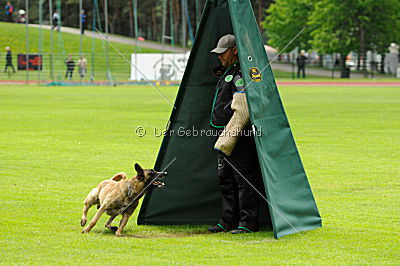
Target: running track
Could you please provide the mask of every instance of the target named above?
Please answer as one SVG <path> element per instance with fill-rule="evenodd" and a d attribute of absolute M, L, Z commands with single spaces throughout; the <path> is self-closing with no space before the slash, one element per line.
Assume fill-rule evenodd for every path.
<path fill-rule="evenodd" d="M 358 87 L 362 86 L 377 87 L 400 87 L 400 82 L 392 81 L 338 81 L 278 81 L 277 84 L 279 86 L 335 86 Z M 88 82 L 71 82 L 69 83 L 64 83 L 64 85 L 71 85 L 75 86 L 84 85 L 109 85 L 109 82 L 97 82 L 92 84 Z M 5 85 L 9 84 L 16 85 L 23 85 L 27 82 L 23 80 L 0 80 L 0 85 Z M 125 82 L 117 82 L 116 85 L 145 85 L 148 83 L 127 81 Z M 154 82 L 155 85 L 179 85 L 179 82 Z M 41 82 L 42 85 L 48 85 L 51 81 Z M 38 84 L 38 81 L 29 81 L 29 84 Z"/>

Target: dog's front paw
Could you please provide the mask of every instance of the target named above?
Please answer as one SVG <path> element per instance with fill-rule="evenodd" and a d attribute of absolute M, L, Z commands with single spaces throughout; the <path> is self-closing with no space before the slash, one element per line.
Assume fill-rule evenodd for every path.
<path fill-rule="evenodd" d="M 89 233 L 89 231 L 86 227 L 81 233 L 83 234 L 88 233 Z"/>
<path fill-rule="evenodd" d="M 87 219 L 81 219 L 81 226 L 84 227 L 87 221 Z"/>
<path fill-rule="evenodd" d="M 116 231 L 115 236 L 120 237 L 123 235 L 119 232 L 117 232 Z"/>

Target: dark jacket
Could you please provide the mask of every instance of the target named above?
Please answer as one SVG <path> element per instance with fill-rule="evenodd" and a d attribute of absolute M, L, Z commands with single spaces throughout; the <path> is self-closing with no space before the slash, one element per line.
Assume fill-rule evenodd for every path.
<path fill-rule="evenodd" d="M 307 58 L 305 55 L 299 55 L 297 59 L 297 62 L 298 66 L 305 66 Z"/>
<path fill-rule="evenodd" d="M 6 64 L 11 64 L 12 62 L 12 52 L 11 51 L 7 51 L 6 58 Z"/>
<path fill-rule="evenodd" d="M 210 125 L 215 128 L 223 128 L 227 125 L 231 118 L 233 114 L 233 110 L 231 108 L 231 104 L 234 94 L 239 92 L 243 90 L 244 86 L 243 82 L 242 75 L 239 63 L 234 63 L 236 64 L 231 65 L 220 78 L 217 84 L 213 102 L 211 114 Z"/>
<path fill-rule="evenodd" d="M 70 70 L 74 70 L 75 64 L 74 60 L 73 59 L 69 60 L 67 59 L 65 62 L 66 66 L 67 64 L 67 69 Z"/>

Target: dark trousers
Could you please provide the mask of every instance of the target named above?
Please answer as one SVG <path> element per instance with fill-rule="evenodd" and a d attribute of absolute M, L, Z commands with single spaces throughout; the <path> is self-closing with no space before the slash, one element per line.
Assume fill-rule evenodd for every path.
<path fill-rule="evenodd" d="M 6 63 L 4 71 L 5 73 L 7 71 L 8 67 L 11 67 L 14 73 L 15 73 L 15 69 L 12 64 L 13 63 Z"/>
<path fill-rule="evenodd" d="M 219 184 L 222 196 L 222 212 L 219 224 L 227 230 L 231 230 L 240 227 L 244 227 L 252 231 L 259 231 L 258 218 L 259 193 L 246 181 L 248 181 L 260 192 L 264 194 L 264 190 L 262 182 L 262 177 L 260 169 L 253 136 L 241 136 L 231 156 L 227 156 L 218 151 L 218 170 Z"/>
<path fill-rule="evenodd" d="M 302 77 L 305 78 L 305 66 L 303 65 L 298 65 L 298 68 L 297 77 L 300 78 L 300 72 L 302 72 Z"/>
<path fill-rule="evenodd" d="M 67 69 L 67 71 L 65 77 L 66 79 L 69 75 L 70 80 L 72 78 L 73 72 L 74 69 Z"/>

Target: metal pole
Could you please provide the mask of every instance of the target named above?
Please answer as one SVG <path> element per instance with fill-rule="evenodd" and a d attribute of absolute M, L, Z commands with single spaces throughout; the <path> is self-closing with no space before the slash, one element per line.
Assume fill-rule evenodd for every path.
<path fill-rule="evenodd" d="M 104 1 L 105 7 L 105 33 L 107 40 L 108 40 L 108 36 L 109 32 L 108 27 L 108 0 L 106 0 Z M 111 80 L 111 77 L 109 69 L 109 59 L 108 55 L 109 47 L 108 41 L 106 43 L 106 63 L 107 79 Z"/>
<path fill-rule="evenodd" d="M 187 25 L 186 24 L 185 7 L 185 0 L 181 0 L 181 5 L 182 21 L 182 44 L 185 49 L 186 47 L 186 29 Z"/>
<path fill-rule="evenodd" d="M 54 82 L 53 62 L 54 51 L 53 49 L 54 47 L 53 28 L 53 22 L 52 17 L 53 13 L 52 6 L 52 0 L 49 0 L 49 13 L 50 31 L 50 76 L 52 81 Z"/>
<path fill-rule="evenodd" d="M 80 0 L 79 3 L 79 22 L 81 34 L 80 35 L 80 52 L 78 61 L 83 59 L 82 58 L 82 29 L 83 25 L 82 20 L 83 13 L 82 12 L 82 0 Z M 79 74 L 80 80 L 80 82 L 82 82 L 82 78 L 81 73 L 77 73 Z M 79 72 L 80 65 L 79 67 L 78 65 L 78 72 Z M 81 61 L 81 65 L 82 63 L 82 61 Z"/>
<path fill-rule="evenodd" d="M 92 50 L 91 57 L 92 61 L 91 68 L 91 82 L 95 81 L 94 80 L 94 53 L 95 45 L 94 34 L 96 31 L 96 20 L 97 12 L 96 14 L 97 8 L 97 6 L 96 1 L 98 0 L 93 0 L 93 12 L 92 29 L 93 33 L 92 42 Z"/>
<path fill-rule="evenodd" d="M 39 0 L 39 44 L 38 42 L 39 50 L 39 56 L 42 56 L 42 12 L 42 5 L 44 0 Z M 41 60 L 38 71 L 38 83 L 40 86 L 41 80 L 41 72 L 40 65 L 41 65 L 43 60 L 42 60 Z M 40 58 L 42 59 L 42 57 Z"/>
<path fill-rule="evenodd" d="M 164 61 L 165 38 L 165 34 L 166 16 L 166 0 L 163 0 L 163 12 L 162 29 L 162 51 L 161 66 L 161 80 L 164 80 L 164 75 L 162 73 L 163 73 Z"/>
<path fill-rule="evenodd" d="M 173 13 L 173 0 L 170 0 L 170 29 L 171 41 L 171 45 L 174 46 L 174 30 Z"/>
<path fill-rule="evenodd" d="M 135 43 L 135 51 L 134 49 L 135 55 L 135 62 L 136 66 L 138 64 L 137 59 L 138 40 L 138 29 L 137 12 L 137 0 L 134 0 L 133 8 L 135 9 L 133 10 L 134 16 L 134 25 Z M 137 70 L 135 67 L 135 80 L 138 80 L 137 74 Z"/>
<path fill-rule="evenodd" d="M 191 23 L 188 9 L 188 5 L 187 0 L 185 0 L 185 13 L 187 21 L 187 26 L 186 30 L 190 31 L 189 32 L 189 36 L 192 43 L 193 43 L 194 39 Z"/>
<path fill-rule="evenodd" d="M 56 8 L 58 15 L 57 27 L 58 35 L 58 40 L 59 52 L 61 49 L 61 52 L 56 59 L 56 62 L 64 62 L 63 59 L 60 60 L 61 55 L 62 56 L 64 57 L 66 54 L 66 52 L 64 48 L 62 37 L 62 33 L 61 29 L 62 23 L 62 17 L 61 0 L 57 0 L 56 3 Z M 63 75 L 59 71 L 58 76 L 58 80 L 61 80 Z"/>
<path fill-rule="evenodd" d="M 29 0 L 25 0 L 26 18 L 25 22 L 26 32 L 26 84 L 29 84 L 29 26 L 28 28 L 29 20 Z"/>
<path fill-rule="evenodd" d="M 83 28 L 82 18 L 83 14 L 82 13 L 82 0 L 80 0 L 79 3 L 79 25 L 81 33 L 80 36 L 80 56 L 82 53 L 82 26 Z"/>

